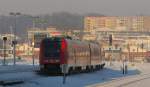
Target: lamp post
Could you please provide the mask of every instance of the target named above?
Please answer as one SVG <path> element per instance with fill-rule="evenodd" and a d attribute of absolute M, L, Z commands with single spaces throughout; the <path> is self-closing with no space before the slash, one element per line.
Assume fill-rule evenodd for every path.
<path fill-rule="evenodd" d="M 34 67 L 35 63 L 35 59 L 34 54 L 34 48 L 35 44 L 34 41 L 35 43 L 34 39 L 34 35 L 33 33 L 32 40 L 32 45 L 31 43 L 32 47 L 32 62 Z M 38 16 L 28 16 L 32 18 L 32 28 L 35 29 L 36 27 L 37 20 L 41 17 Z"/>
<path fill-rule="evenodd" d="M 110 61 L 110 65 L 112 65 L 112 61 L 113 53 L 112 40 L 113 42 L 112 34 L 110 34 L 109 37 L 109 51 L 111 52 L 111 56 L 109 60 Z"/>
<path fill-rule="evenodd" d="M 17 15 L 21 15 L 21 13 L 17 12 L 10 12 L 10 16 L 11 15 L 15 17 L 14 30 L 14 40 L 12 41 L 13 49 L 13 53 L 14 61 L 14 65 L 16 65 L 16 46 L 17 42 L 16 37 L 16 23 L 17 25 L 16 20 Z"/>
<path fill-rule="evenodd" d="M 144 47 L 143 40 L 141 44 L 142 52 L 142 62 L 144 62 L 144 52 L 143 51 Z"/>
<path fill-rule="evenodd" d="M 34 42 L 32 42 L 32 53 L 33 65 L 34 67 L 34 60 L 35 62 L 34 57 Z"/>

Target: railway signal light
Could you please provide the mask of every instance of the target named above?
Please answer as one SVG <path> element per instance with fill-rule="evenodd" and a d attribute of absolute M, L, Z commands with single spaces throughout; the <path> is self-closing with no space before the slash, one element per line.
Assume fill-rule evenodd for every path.
<path fill-rule="evenodd" d="M 7 37 L 3 37 L 3 41 L 7 41 Z"/>
<path fill-rule="evenodd" d="M 4 56 L 3 65 L 5 65 L 6 59 L 6 45 L 7 37 L 3 37 L 4 44 L 3 42 L 4 50 Z"/>

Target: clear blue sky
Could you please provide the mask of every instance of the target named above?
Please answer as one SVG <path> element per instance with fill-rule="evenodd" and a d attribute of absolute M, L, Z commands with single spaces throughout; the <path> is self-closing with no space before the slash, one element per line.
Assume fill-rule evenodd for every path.
<path fill-rule="evenodd" d="M 43 14 L 57 12 L 65 11 L 69 12 L 82 14 L 87 13 L 99 13 L 109 15 L 129 15 L 133 16 L 134 15 L 150 15 L 150 0 L 0 0 L 0 14 L 9 14 L 9 12 L 17 12 L 17 11 L 28 14 Z"/>

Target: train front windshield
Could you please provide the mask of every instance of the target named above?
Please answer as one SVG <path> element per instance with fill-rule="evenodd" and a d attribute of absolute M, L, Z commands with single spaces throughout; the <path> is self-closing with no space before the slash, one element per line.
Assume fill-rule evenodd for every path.
<path fill-rule="evenodd" d="M 60 57 L 61 41 L 58 39 L 48 39 L 44 41 L 44 54 L 45 58 L 51 58 L 56 59 Z"/>

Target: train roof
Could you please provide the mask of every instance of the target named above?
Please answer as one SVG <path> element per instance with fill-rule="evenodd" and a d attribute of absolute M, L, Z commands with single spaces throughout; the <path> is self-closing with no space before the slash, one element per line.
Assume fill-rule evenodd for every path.
<path fill-rule="evenodd" d="M 78 43 L 82 42 L 92 44 L 100 44 L 98 42 L 92 41 L 85 41 L 81 40 L 73 39 L 70 37 L 49 37 L 45 38 L 41 41 L 48 41 L 46 40 L 50 41 L 48 40 L 61 41 L 63 39 L 69 40 L 71 41 L 80 42 Z"/>

